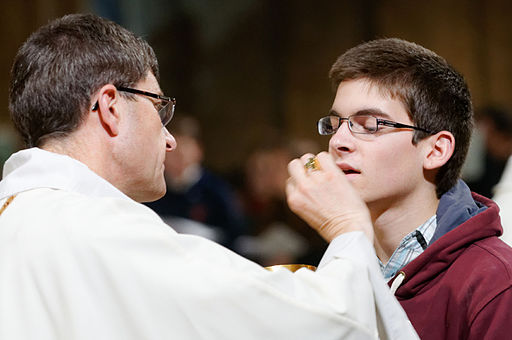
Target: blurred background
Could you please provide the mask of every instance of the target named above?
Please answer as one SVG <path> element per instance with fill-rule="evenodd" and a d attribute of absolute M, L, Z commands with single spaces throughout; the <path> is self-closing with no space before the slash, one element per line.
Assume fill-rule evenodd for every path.
<path fill-rule="evenodd" d="M 91 12 L 113 20 L 147 39 L 153 47 L 160 62 L 161 86 L 165 94 L 177 98 L 176 116 L 192 117 L 200 127 L 199 143 L 201 150 L 200 163 L 227 183 L 231 188 L 244 220 L 238 234 L 261 233 L 263 224 L 278 220 L 288 226 L 296 223 L 283 206 L 283 184 L 288 160 L 305 152 L 317 152 L 326 148 L 328 139 L 316 135 L 316 120 L 328 112 L 334 95 L 327 77 L 330 66 L 341 53 L 358 43 L 380 37 L 398 37 L 421 44 L 442 56 L 466 77 L 481 124 L 475 138 L 465 171 L 466 180 L 487 190 L 497 182 L 512 147 L 488 150 L 489 145 L 508 143 L 512 138 L 512 125 L 509 112 L 512 101 L 512 2 L 503 0 L 442 0 L 420 1 L 398 0 L 345 0 L 329 1 L 271 0 L 1 0 L 0 9 L 4 14 L 0 26 L 4 51 L 0 56 L 0 154 L 2 161 L 21 146 L 11 128 L 7 106 L 9 72 L 13 58 L 20 45 L 33 30 L 52 19 L 68 13 Z M 302 231 L 294 249 L 299 249 L 314 236 Z M 493 173 L 491 183 L 481 183 L 485 173 Z M 243 249 L 252 249 L 252 240 L 242 239 Z M 498 120 L 490 110 L 500 111 Z M 488 139 L 499 135 L 504 137 L 497 141 Z M 173 134 L 173 121 L 168 128 Z M 265 259 L 271 264 L 277 260 Z"/>

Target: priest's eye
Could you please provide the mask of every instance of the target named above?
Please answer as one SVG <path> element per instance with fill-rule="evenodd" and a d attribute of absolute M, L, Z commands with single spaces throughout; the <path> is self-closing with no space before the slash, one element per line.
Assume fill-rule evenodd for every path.
<path fill-rule="evenodd" d="M 160 102 L 156 103 L 154 103 L 154 106 L 157 111 L 159 111 L 165 106 L 162 102 L 161 100 Z"/>

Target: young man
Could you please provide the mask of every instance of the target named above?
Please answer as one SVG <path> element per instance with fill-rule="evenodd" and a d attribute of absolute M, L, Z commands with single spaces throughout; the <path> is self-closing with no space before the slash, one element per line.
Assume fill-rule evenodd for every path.
<path fill-rule="evenodd" d="M 512 320 L 512 249 L 497 238 L 502 232 L 497 207 L 492 201 L 471 192 L 458 177 L 466 155 L 473 125 L 472 106 L 468 89 L 462 77 L 440 57 L 423 47 L 398 39 L 381 39 L 356 46 L 340 56 L 331 69 L 330 76 L 337 91 L 331 112 L 318 123 L 319 134 L 332 136 L 329 143 L 329 154 L 323 153 L 318 156 L 320 170 L 311 172 L 306 176 L 297 175 L 297 170 L 311 154 L 290 163 L 291 179 L 288 186 L 289 203 L 293 210 L 318 229 L 327 232 L 338 223 L 344 223 L 365 211 L 346 204 L 346 196 L 350 194 L 345 185 L 347 179 L 369 209 L 375 235 L 374 245 L 382 271 L 406 312 L 421 339 L 504 339 L 510 337 L 508 327 Z"/>
<path fill-rule="evenodd" d="M 92 15 L 70 15 L 54 21 L 36 31 L 20 49 L 13 65 L 9 105 L 14 123 L 30 148 L 12 155 L 4 167 L 4 178 L 0 183 L 0 339 L 209 339 L 336 339 L 417 338 L 399 304 L 389 292 L 372 259 L 374 253 L 362 230 L 373 240 L 373 234 L 368 216 L 363 214 L 359 220 L 337 226 L 327 237 L 344 247 L 326 254 L 317 272 L 307 270 L 270 272 L 214 243 L 198 237 L 177 234 L 150 209 L 138 203 L 157 199 L 165 193 L 164 170 L 165 153 L 176 148 L 176 143 L 165 127 L 174 113 L 174 100 L 161 94 L 156 57 L 147 43 L 116 24 Z M 341 235 L 350 229 L 358 232 Z"/>

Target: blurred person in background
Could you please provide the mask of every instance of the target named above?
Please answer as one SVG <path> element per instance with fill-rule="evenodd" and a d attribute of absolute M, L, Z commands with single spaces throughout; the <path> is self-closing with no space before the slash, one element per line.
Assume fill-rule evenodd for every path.
<path fill-rule="evenodd" d="M 265 133 L 266 138 L 250 151 L 245 164 L 243 184 L 240 193 L 248 235 L 238 240 L 237 247 L 239 252 L 265 266 L 287 263 L 300 263 L 313 265 L 318 263 L 328 244 L 302 220 L 290 210 L 286 202 L 285 188 L 288 177 L 287 164 L 294 158 L 307 152 L 315 153 L 320 150 L 318 145 L 314 141 L 304 138 L 288 138 L 272 130 Z"/>
<path fill-rule="evenodd" d="M 151 208 L 178 231 L 186 233 L 198 234 L 209 238 L 231 248 L 236 238 L 244 233 L 243 221 L 240 205 L 229 184 L 224 180 L 203 166 L 204 152 L 201 139 L 201 128 L 198 120 L 190 116 L 180 115 L 173 123 L 170 129 L 177 142 L 177 148 L 172 153 L 167 153 L 165 161 L 165 178 L 167 186 L 166 194 L 160 199 L 146 204 Z M 197 222 L 193 224 L 189 220 Z"/>
<path fill-rule="evenodd" d="M 485 117 L 488 117 L 485 131 L 488 153 L 495 159 L 494 163 L 497 163 L 497 170 L 496 177 L 499 173 L 499 180 L 493 188 L 493 200 L 497 203 L 500 208 L 500 215 L 503 228 L 503 233 L 502 238 L 507 244 L 512 245 L 512 150 L 512 112 L 504 108 L 496 108 L 492 107 L 487 109 Z M 493 184 L 498 180 L 493 178 Z"/>
<path fill-rule="evenodd" d="M 468 186 L 475 192 L 492 199 L 494 192 L 494 187 L 499 181 L 505 168 L 507 161 L 512 153 L 512 113 L 504 108 L 496 106 L 485 106 L 476 111 L 475 117 L 477 130 L 482 137 L 483 147 L 481 158 L 481 168 L 477 177 L 467 181 Z"/>

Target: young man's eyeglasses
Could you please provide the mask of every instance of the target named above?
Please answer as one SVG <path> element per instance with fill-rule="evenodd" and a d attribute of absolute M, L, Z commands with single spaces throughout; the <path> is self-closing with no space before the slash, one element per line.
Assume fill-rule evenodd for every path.
<path fill-rule="evenodd" d="M 348 126 L 351 132 L 361 134 L 372 134 L 376 133 L 381 125 L 396 128 L 407 128 L 425 132 L 429 134 L 434 134 L 430 131 L 419 127 L 404 124 L 382 119 L 369 115 L 354 115 L 344 118 L 332 115 L 321 118 L 318 122 L 318 131 L 320 135 L 330 135 L 335 133 L 340 127 L 343 121 L 348 121 Z"/>
<path fill-rule="evenodd" d="M 159 99 L 159 103 L 153 103 L 158 113 L 161 120 L 163 126 L 166 126 L 171 120 L 174 114 L 176 102 L 175 98 L 173 98 L 149 92 L 131 88 L 125 87 L 118 87 L 117 89 L 120 91 L 127 92 L 135 94 L 147 96 L 153 98 Z M 92 108 L 93 111 L 97 110 L 98 106 L 98 102 L 96 102 Z"/>

